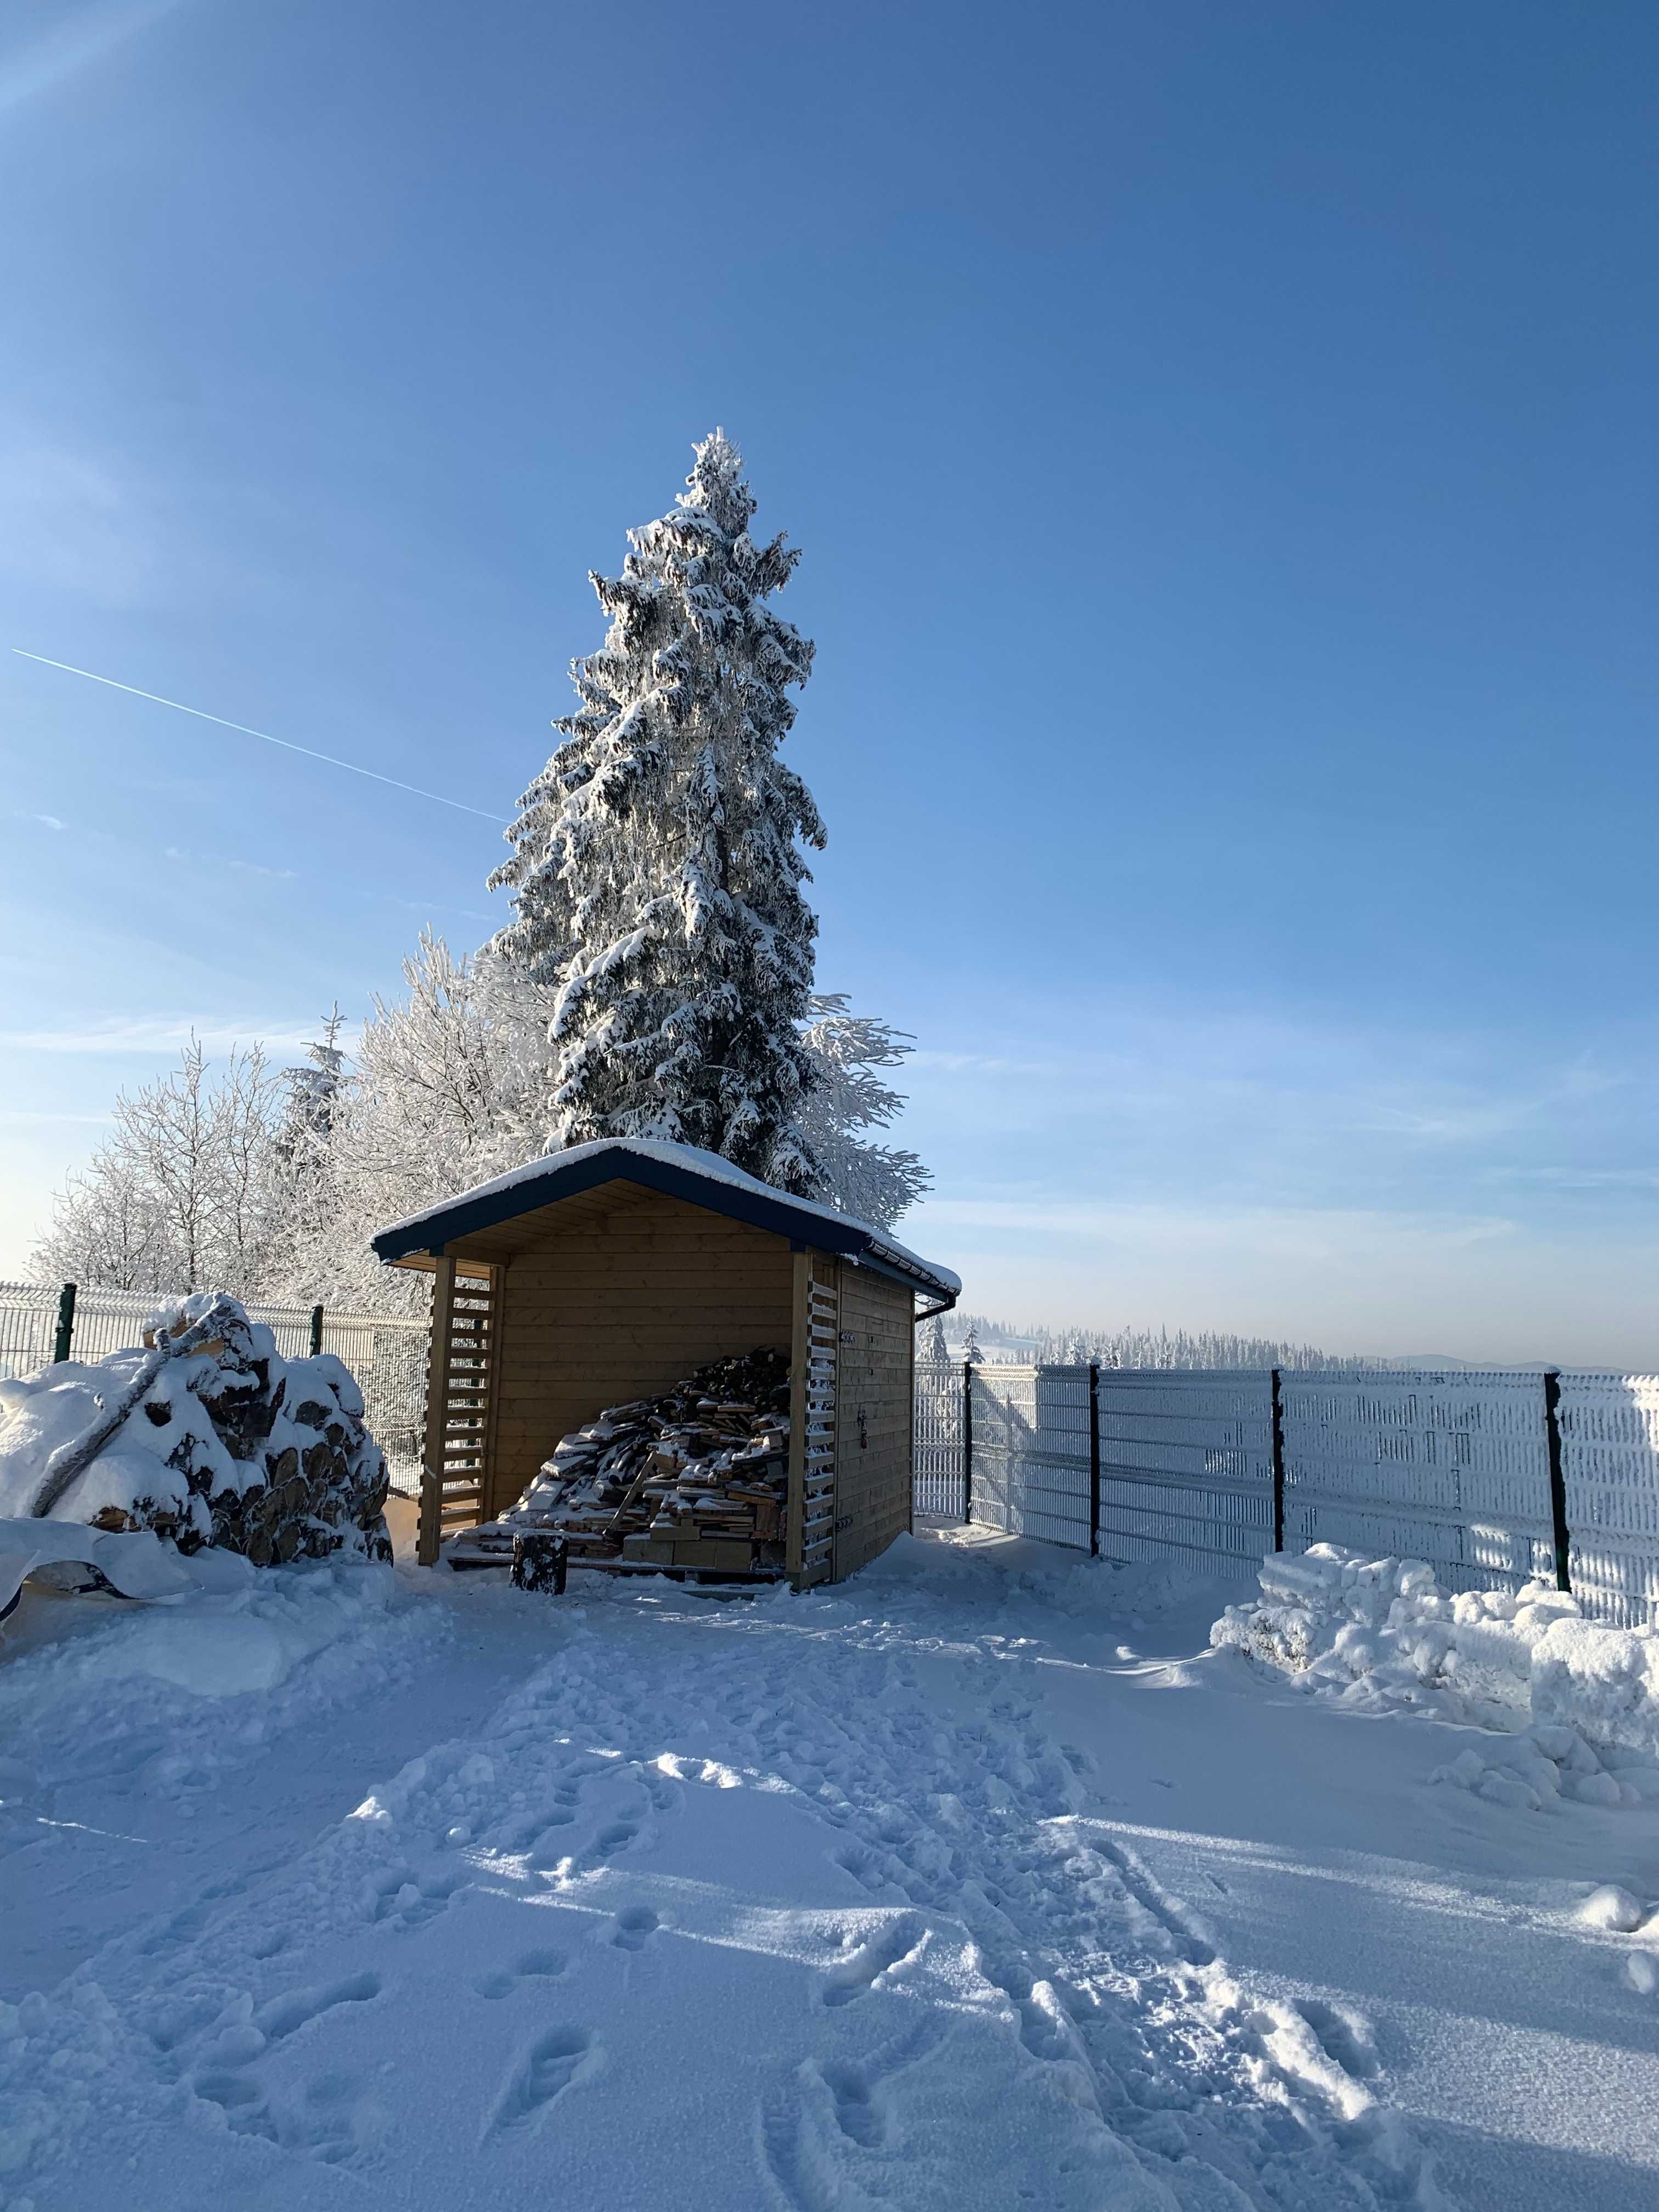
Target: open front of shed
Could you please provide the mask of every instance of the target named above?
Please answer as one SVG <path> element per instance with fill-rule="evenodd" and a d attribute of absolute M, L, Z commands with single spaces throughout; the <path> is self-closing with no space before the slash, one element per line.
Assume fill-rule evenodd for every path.
<path fill-rule="evenodd" d="M 380 1232 L 373 1241 L 381 1260 L 435 1275 L 419 1553 L 427 1565 L 463 1540 L 477 1557 L 511 1557 L 512 1524 L 535 1525 L 538 1501 L 558 1496 L 561 1473 L 589 1474 L 586 1510 L 560 1509 L 575 1563 L 626 1571 L 685 1571 L 790 1578 L 799 1586 L 841 1579 L 875 1557 L 910 1525 L 915 1324 L 956 1303 L 959 1280 L 872 1225 L 762 1183 L 716 1155 L 665 1142 L 608 1140 L 546 1156 Z M 775 1521 L 766 1510 L 772 1473 L 781 1492 Z M 689 1394 L 678 1387 L 705 1373 L 715 1378 Z"/>

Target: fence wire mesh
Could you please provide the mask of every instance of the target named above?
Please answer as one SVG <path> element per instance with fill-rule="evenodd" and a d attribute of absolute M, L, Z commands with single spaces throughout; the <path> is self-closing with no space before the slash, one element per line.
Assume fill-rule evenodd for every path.
<path fill-rule="evenodd" d="M 996 1364 L 975 1368 L 917 1366 L 915 1510 L 1087 1550 L 1097 1480 L 1100 1555 L 1118 1564 L 1167 1559 L 1242 1579 L 1272 1547 L 1275 1529 L 1272 1370 L 1097 1370 L 1098 1459 L 1090 1453 L 1088 1368 Z M 1319 1541 L 1428 1561 L 1447 1589 L 1508 1588 L 1557 1576 L 1546 1377 L 1538 1370 L 1283 1370 L 1279 1388 L 1284 1545 L 1293 1552 Z M 1571 1586 L 1587 1615 L 1622 1626 L 1659 1626 L 1659 1376 L 1563 1370 L 1558 1378 L 1557 1437 Z"/>
<path fill-rule="evenodd" d="M 1176 1559 L 1210 1574 L 1248 1572 L 1273 1546 L 1273 1503 L 1271 1376 L 1267 1370 L 1101 1370 L 1098 1379 L 1101 1474 L 1101 1551 L 1119 1564 Z"/>
<path fill-rule="evenodd" d="M 1659 1376 L 1565 1370 L 1561 1374 L 1559 1413 L 1571 1588 L 1590 1612 L 1621 1626 L 1659 1626 Z"/>
<path fill-rule="evenodd" d="M 918 1516 L 960 1521 L 965 1517 L 963 1441 L 963 1370 L 958 1366 L 918 1361 L 915 1370 L 913 1445 L 913 1510 Z"/>
<path fill-rule="evenodd" d="M 408 1495 L 418 1494 L 425 1409 L 428 1325 L 424 1320 L 334 1313 L 324 1310 L 320 1348 L 342 1358 L 363 1393 L 368 1427 L 386 1455 L 392 1487 Z M 62 1286 L 0 1283 L 0 1379 L 33 1376 L 54 1358 Z M 76 1287 L 70 1357 L 88 1364 L 137 1342 L 144 1319 L 173 1293 Z M 313 1308 L 243 1300 L 250 1320 L 270 1327 L 278 1352 L 285 1358 L 302 1358 L 311 1352 Z"/>
<path fill-rule="evenodd" d="M 973 1370 L 971 1475 L 974 1517 L 987 1525 L 1087 1551 L 1092 1520 L 1088 1367 L 997 1365 Z"/>
<path fill-rule="evenodd" d="M 1516 1588 L 1538 1576 L 1553 1581 L 1555 1566 L 1543 1377 L 1533 1371 L 1352 1373 L 1283 1376 L 1286 1542 L 1292 1551 L 1324 1540 L 1372 1553 L 1425 1559 L 1449 1589 Z"/>

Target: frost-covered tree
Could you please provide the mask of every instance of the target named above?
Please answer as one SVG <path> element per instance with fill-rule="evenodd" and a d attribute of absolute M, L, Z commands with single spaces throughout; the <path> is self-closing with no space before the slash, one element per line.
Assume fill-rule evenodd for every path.
<path fill-rule="evenodd" d="M 889 1124 L 903 1106 L 903 1098 L 877 1071 L 902 1063 L 913 1042 L 879 1019 L 849 1013 L 845 994 L 815 994 L 801 1037 L 809 1056 L 811 1078 L 795 1120 L 802 1152 L 817 1164 L 810 1194 L 856 1218 L 888 1228 L 930 1187 L 932 1177 L 916 1153 L 871 1142 L 863 1133 Z"/>
<path fill-rule="evenodd" d="M 351 1070 L 334 1100 L 328 1130 L 311 1139 L 307 1171 L 298 1178 L 283 1288 L 287 1296 L 363 1310 L 399 1310 L 417 1304 L 425 1292 L 419 1280 L 382 1269 L 369 1244 L 377 1229 L 532 1158 L 539 1147 L 538 1114 L 544 1068 L 547 1007 L 542 994 L 487 954 L 457 961 L 442 939 L 423 931 L 417 953 L 404 964 L 407 996 L 391 1003 L 376 997 Z"/>
<path fill-rule="evenodd" d="M 942 1317 L 936 1315 L 933 1321 L 924 1357 L 928 1363 L 942 1366 L 949 1363 L 949 1349 L 945 1333 Z"/>
<path fill-rule="evenodd" d="M 733 445 L 719 431 L 695 448 L 695 465 L 673 513 L 632 532 L 621 577 L 591 580 L 611 625 L 602 649 L 572 664 L 579 707 L 555 725 L 565 739 L 526 795 L 508 836 L 514 854 L 490 880 L 512 890 L 515 915 L 494 942 L 499 955 L 553 998 L 547 1106 L 550 1147 L 614 1135 L 645 1135 L 705 1147 L 785 1188 L 808 1190 L 819 1173 L 799 1125 L 809 1064 L 799 1028 L 808 1017 L 817 923 L 801 890 L 807 870 L 799 846 L 823 847 L 825 832 L 806 786 L 778 757 L 796 712 L 789 692 L 808 678 L 813 647 L 766 604 L 790 577 L 799 556 L 781 536 L 757 545 L 749 530 L 757 507 Z"/>
<path fill-rule="evenodd" d="M 116 1098 L 112 1134 L 55 1201 L 51 1225 L 31 1258 L 36 1280 L 70 1279 L 105 1287 L 184 1291 L 216 1288 L 244 1297 L 260 1295 L 276 1261 L 283 1206 L 278 1138 L 282 1121 L 279 1080 L 258 1045 L 232 1052 L 217 1069 L 193 1035 L 172 1074 Z"/>
<path fill-rule="evenodd" d="M 343 1020 L 337 1000 L 322 1023 L 322 1037 L 306 1045 L 309 1064 L 284 1069 L 283 1078 L 288 1093 L 281 1143 L 285 1154 L 297 1158 L 307 1153 L 319 1140 L 325 1141 L 333 1122 L 345 1079 L 346 1055 L 339 1042 Z"/>

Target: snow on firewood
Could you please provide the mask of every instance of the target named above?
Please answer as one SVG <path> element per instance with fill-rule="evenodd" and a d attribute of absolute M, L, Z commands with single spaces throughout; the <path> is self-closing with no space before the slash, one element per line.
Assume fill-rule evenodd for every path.
<path fill-rule="evenodd" d="M 789 1358 L 781 1349 L 766 1348 L 708 1364 L 661 1395 L 605 1409 L 592 1423 L 564 1437 L 515 1506 L 498 1521 L 456 1539 L 451 1555 L 511 1558 L 514 1532 L 556 1528 L 566 1535 L 572 1557 L 727 1571 L 782 1568 L 788 1451 Z"/>
<path fill-rule="evenodd" d="M 209 1544 L 245 1554 L 258 1566 L 342 1551 L 390 1559 L 382 1510 L 387 1489 L 383 1458 L 364 1424 L 362 1398 L 347 1367 L 331 1354 L 288 1361 L 277 1352 L 272 1333 L 223 1294 L 201 1294 L 162 1306 L 143 1326 L 144 1342 L 91 1363 L 58 1362 L 30 1379 L 0 1381 L 0 1519 L 46 1511 L 48 1517 L 115 1532 L 152 1530 L 188 1553 Z M 96 1447 L 58 1495 L 50 1495 L 49 1467 L 73 1467 L 82 1443 Z M 213 1334 L 178 1358 L 162 1358 L 171 1339 L 186 1346 L 210 1316 Z M 107 1435 L 110 1415 L 128 1395 L 134 1402 Z"/>

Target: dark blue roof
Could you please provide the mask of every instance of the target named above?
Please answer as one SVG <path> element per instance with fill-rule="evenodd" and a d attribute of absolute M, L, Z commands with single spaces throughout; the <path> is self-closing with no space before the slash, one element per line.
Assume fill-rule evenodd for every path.
<path fill-rule="evenodd" d="M 954 1304 L 962 1285 L 951 1271 L 927 1261 L 878 1227 L 758 1181 L 717 1154 L 645 1138 L 604 1140 L 543 1156 L 480 1186 L 387 1227 L 371 1240 L 379 1258 L 388 1263 L 442 1251 L 446 1246 L 613 1181 L 627 1181 L 749 1224 L 802 1245 L 843 1255 Z"/>

